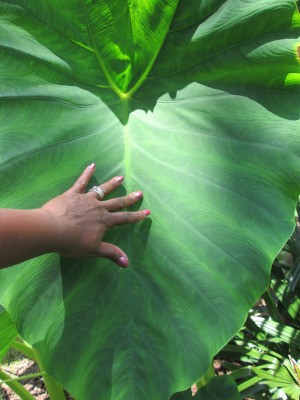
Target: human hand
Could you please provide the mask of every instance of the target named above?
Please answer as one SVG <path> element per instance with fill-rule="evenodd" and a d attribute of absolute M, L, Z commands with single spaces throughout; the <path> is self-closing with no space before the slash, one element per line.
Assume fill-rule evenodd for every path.
<path fill-rule="evenodd" d="M 110 259 L 122 267 L 128 267 L 128 257 L 120 248 L 110 243 L 102 242 L 103 237 L 108 229 L 119 225 L 135 223 L 143 220 L 150 214 L 150 210 L 145 210 L 133 212 L 124 211 L 120 212 L 112 212 L 124 209 L 135 204 L 144 196 L 140 190 L 123 197 L 115 198 L 109 200 L 101 201 L 98 194 L 94 191 L 84 192 L 95 170 L 95 165 L 94 163 L 87 167 L 72 187 L 63 194 L 47 202 L 41 209 L 52 223 L 57 234 L 57 243 L 53 246 L 58 248 L 57 252 L 61 255 L 67 257 L 101 257 Z M 121 185 L 124 179 L 121 175 L 104 183 L 99 186 L 102 190 L 105 196 Z"/>

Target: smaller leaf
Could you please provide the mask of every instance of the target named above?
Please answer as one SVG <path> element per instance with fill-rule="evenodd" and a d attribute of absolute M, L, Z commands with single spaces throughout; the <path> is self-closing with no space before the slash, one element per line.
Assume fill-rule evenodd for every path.
<path fill-rule="evenodd" d="M 170 400 L 233 400 L 243 400 L 239 393 L 235 381 L 232 377 L 228 375 L 222 376 L 216 376 L 211 379 L 205 386 L 198 390 L 198 392 L 193 396 L 190 389 L 176 394 L 171 397 Z"/>
<path fill-rule="evenodd" d="M 297 294 L 290 290 L 289 283 L 287 280 L 283 280 L 280 284 L 277 279 L 273 279 L 271 282 L 271 287 L 274 291 L 276 295 L 287 311 L 290 316 L 294 319 L 297 319 L 300 315 L 300 299 L 297 295 Z"/>
<path fill-rule="evenodd" d="M 276 371 L 266 371 L 262 369 L 256 368 L 255 367 L 254 371 L 259 378 L 262 378 L 262 383 L 266 384 L 270 388 L 274 387 L 279 389 L 283 389 L 285 393 L 289 396 L 294 400 L 299 400 L 300 396 L 300 386 L 296 383 L 296 378 L 293 372 L 288 368 L 285 362 L 283 366 L 282 364 Z"/>
<path fill-rule="evenodd" d="M 273 358 L 273 353 L 266 354 L 262 351 L 259 351 L 258 349 L 232 345 L 226 345 L 219 354 L 221 356 L 227 359 L 231 359 L 236 361 L 250 363 L 256 363 L 259 361 L 265 361 L 269 363 L 274 363 L 278 362 L 278 357 L 283 358 L 277 354 Z"/>
<path fill-rule="evenodd" d="M 269 334 L 274 337 L 276 337 L 280 339 L 291 346 L 300 348 L 300 332 L 299 330 L 274 321 L 271 319 L 266 319 L 266 318 L 254 316 L 250 318 L 255 322 L 255 324 L 259 327 L 265 332 Z"/>
<path fill-rule="evenodd" d="M 206 399 L 215 400 L 242 400 L 242 398 L 238 391 L 237 386 L 235 381 L 232 377 L 228 375 L 219 376 L 212 378 L 206 386 L 200 389 L 194 397 L 195 400 L 208 400 Z"/>
<path fill-rule="evenodd" d="M 300 387 L 300 370 L 299 366 L 295 360 L 289 355 L 289 359 L 293 369 L 295 375 L 299 385 Z"/>
<path fill-rule="evenodd" d="M 0 362 L 1 362 L 11 345 L 11 344 L 18 334 L 18 333 L 14 324 L 7 311 L 3 310 L 1 311 L 0 312 Z"/>

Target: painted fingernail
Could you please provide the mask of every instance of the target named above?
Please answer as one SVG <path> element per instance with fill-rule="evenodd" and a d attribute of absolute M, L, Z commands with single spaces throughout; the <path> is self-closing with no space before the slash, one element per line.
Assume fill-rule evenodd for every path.
<path fill-rule="evenodd" d="M 139 191 L 137 191 L 133 193 L 133 196 L 138 199 L 142 197 L 143 195 L 143 193 Z"/>
<path fill-rule="evenodd" d="M 128 259 L 125 257 L 120 257 L 118 261 L 118 263 L 121 267 L 126 268 L 128 265 Z"/>
<path fill-rule="evenodd" d="M 149 210 L 143 210 L 144 215 L 147 217 L 151 214 L 151 211 Z"/>
<path fill-rule="evenodd" d="M 124 177 L 122 176 L 118 176 L 114 179 L 119 183 L 122 182 L 124 179 Z"/>
<path fill-rule="evenodd" d="M 89 165 L 90 170 L 91 169 L 94 169 L 95 167 L 95 163 L 93 163 Z"/>

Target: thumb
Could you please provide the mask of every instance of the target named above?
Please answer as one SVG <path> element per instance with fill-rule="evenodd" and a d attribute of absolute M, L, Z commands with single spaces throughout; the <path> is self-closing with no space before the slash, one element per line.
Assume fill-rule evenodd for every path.
<path fill-rule="evenodd" d="M 120 266 L 120 267 L 125 268 L 128 266 L 128 258 L 126 254 L 118 247 L 112 244 L 104 242 L 102 242 L 99 246 L 97 252 L 96 251 L 96 256 L 106 258 L 111 260 Z"/>

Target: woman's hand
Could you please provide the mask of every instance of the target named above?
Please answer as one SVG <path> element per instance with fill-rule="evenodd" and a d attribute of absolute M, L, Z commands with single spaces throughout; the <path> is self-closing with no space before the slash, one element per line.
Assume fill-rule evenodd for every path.
<path fill-rule="evenodd" d="M 47 202 L 40 210 L 43 211 L 48 222 L 52 223 L 53 228 L 56 232 L 57 242 L 53 247 L 57 247 L 57 252 L 63 256 L 70 257 L 102 257 L 110 259 L 122 267 L 128 267 L 128 259 L 125 253 L 118 247 L 110 243 L 102 242 L 103 237 L 106 231 L 111 228 L 119 225 L 135 223 L 143 220 L 150 214 L 150 210 L 145 210 L 133 212 L 124 211 L 116 212 L 115 211 L 121 210 L 133 205 L 141 199 L 143 195 L 141 191 L 137 191 L 123 197 L 115 198 L 108 200 L 100 200 L 99 194 L 94 191 L 84 192 L 95 170 L 95 163 L 88 166 L 71 188 L 63 194 Z M 104 196 L 108 194 L 121 185 L 124 178 L 120 175 L 100 185 L 100 195 L 103 191 Z"/>

